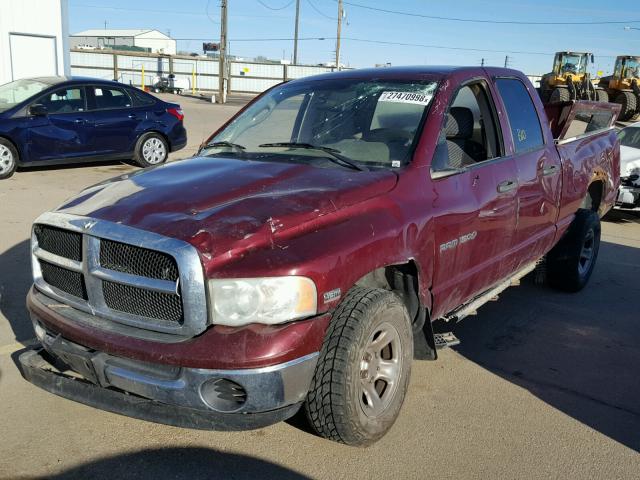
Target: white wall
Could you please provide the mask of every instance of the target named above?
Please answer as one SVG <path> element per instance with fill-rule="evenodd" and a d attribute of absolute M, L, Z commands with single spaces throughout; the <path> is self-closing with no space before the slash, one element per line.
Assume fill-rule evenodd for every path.
<path fill-rule="evenodd" d="M 134 37 L 134 45 L 140 47 L 151 48 L 153 53 L 161 53 L 175 55 L 176 53 L 176 41 L 170 38 L 168 38 L 160 32 L 153 30 L 141 34 Z"/>
<path fill-rule="evenodd" d="M 68 0 L 2 0 L 0 4 L 0 85 L 21 77 L 41 75 L 70 75 L 68 39 Z M 28 57 L 25 53 L 32 49 L 36 51 L 30 51 Z"/>

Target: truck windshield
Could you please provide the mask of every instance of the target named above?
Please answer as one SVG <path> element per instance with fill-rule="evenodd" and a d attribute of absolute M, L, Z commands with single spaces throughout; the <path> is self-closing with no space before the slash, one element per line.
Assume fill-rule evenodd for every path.
<path fill-rule="evenodd" d="M 626 59 L 624 70 L 624 78 L 629 78 L 634 79 L 640 78 L 640 62 L 638 62 L 638 59 Z"/>
<path fill-rule="evenodd" d="M 437 87 L 436 81 L 389 81 L 353 79 L 334 79 L 285 84 L 270 91 L 239 115 L 225 128 L 209 141 L 208 145 L 201 151 L 201 155 L 235 155 L 248 159 L 316 163 L 337 168 L 396 168 L 408 163 L 422 121 L 427 111 Z"/>
<path fill-rule="evenodd" d="M 48 88 L 51 85 L 35 80 L 21 79 L 0 86 L 0 112 L 7 110 Z"/>

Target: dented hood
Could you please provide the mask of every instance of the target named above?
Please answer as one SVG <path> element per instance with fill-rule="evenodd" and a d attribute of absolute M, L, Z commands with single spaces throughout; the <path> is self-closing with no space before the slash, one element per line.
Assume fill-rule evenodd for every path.
<path fill-rule="evenodd" d="M 187 241 L 196 246 L 204 257 L 209 258 L 237 248 L 239 243 L 249 248 L 269 243 L 275 235 L 284 234 L 288 231 L 303 232 L 305 224 L 349 206 L 382 194 L 392 189 L 398 178 L 392 171 L 359 172 L 342 168 L 321 168 L 291 163 L 247 161 L 230 158 L 216 158 L 198 157 L 118 177 L 87 189 L 61 206 L 58 211 L 115 222 Z"/>

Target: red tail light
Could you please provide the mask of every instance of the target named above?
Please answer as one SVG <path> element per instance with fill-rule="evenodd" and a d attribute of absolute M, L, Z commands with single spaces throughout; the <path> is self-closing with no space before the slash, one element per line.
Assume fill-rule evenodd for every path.
<path fill-rule="evenodd" d="M 170 114 L 177 118 L 179 121 L 183 121 L 184 117 L 184 113 L 182 109 L 180 108 L 169 108 L 165 111 Z"/>

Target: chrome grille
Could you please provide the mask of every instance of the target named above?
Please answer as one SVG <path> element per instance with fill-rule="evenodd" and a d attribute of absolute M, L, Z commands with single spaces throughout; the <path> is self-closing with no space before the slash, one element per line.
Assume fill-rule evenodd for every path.
<path fill-rule="evenodd" d="M 39 246 L 44 250 L 59 256 L 76 261 L 82 261 L 82 235 L 78 233 L 64 230 L 59 228 L 43 225 L 34 225 L 34 233 L 37 238 Z"/>
<path fill-rule="evenodd" d="M 170 256 L 164 253 L 109 240 L 102 240 L 100 250 L 100 265 L 104 268 L 129 274 L 158 279 L 174 281 L 178 280 L 178 269 L 175 260 Z"/>
<path fill-rule="evenodd" d="M 153 291 L 108 281 L 103 281 L 103 287 L 104 299 L 107 306 L 111 309 L 135 315 L 141 315 L 146 317 L 155 318 L 170 322 L 176 322 L 181 323 L 183 319 L 183 313 L 182 304 L 179 296 L 175 294 L 169 294 L 161 292 Z"/>
<path fill-rule="evenodd" d="M 87 300 L 86 288 L 82 274 L 55 265 L 40 259 L 40 267 L 42 271 L 42 276 L 45 282 L 62 291 L 73 296 L 86 300 Z"/>
<path fill-rule="evenodd" d="M 208 323 L 203 269 L 196 249 L 186 242 L 115 223 L 60 213 L 46 213 L 35 222 L 32 238 L 32 251 L 35 286 L 44 293 L 75 308 L 114 322 L 153 331 L 190 336 L 203 332 Z"/>

